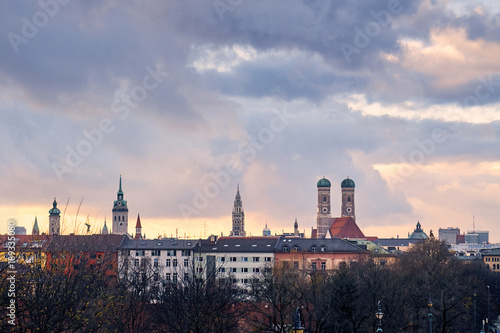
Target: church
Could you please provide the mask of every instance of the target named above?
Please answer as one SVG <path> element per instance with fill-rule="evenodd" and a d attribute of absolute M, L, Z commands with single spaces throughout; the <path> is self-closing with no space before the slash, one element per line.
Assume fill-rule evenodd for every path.
<path fill-rule="evenodd" d="M 355 210 L 355 184 L 353 180 L 349 178 L 344 179 L 340 184 L 341 190 L 341 217 L 331 217 L 331 182 L 324 177 L 317 182 L 318 207 L 317 214 L 317 227 L 312 229 L 311 238 L 340 238 L 365 239 L 366 237 L 356 223 Z"/>

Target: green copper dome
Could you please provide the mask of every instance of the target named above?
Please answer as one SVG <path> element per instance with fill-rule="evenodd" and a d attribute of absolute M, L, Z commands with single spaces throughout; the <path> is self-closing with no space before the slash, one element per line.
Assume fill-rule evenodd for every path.
<path fill-rule="evenodd" d="M 347 178 L 342 181 L 341 186 L 343 188 L 355 188 L 355 184 L 353 180 L 349 178 Z"/>
<path fill-rule="evenodd" d="M 52 215 L 59 215 L 61 211 L 57 208 L 57 203 L 55 197 L 53 203 L 53 208 L 49 210 L 49 214 Z"/>
<path fill-rule="evenodd" d="M 317 187 L 331 187 L 331 184 L 329 180 L 324 177 L 317 182 Z"/>

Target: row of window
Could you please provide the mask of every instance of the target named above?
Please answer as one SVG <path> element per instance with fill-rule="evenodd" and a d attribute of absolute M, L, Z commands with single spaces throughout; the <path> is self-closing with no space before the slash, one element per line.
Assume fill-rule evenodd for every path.
<path fill-rule="evenodd" d="M 251 268 L 252 269 L 244 267 L 243 268 L 227 267 L 229 268 L 224 267 L 220 267 L 219 270 L 219 272 L 242 273 L 247 273 L 251 272 L 255 273 L 259 273 L 261 272 L 261 268 L 257 267 Z M 269 267 L 265 267 L 263 270 L 266 272 L 270 272 L 271 270 L 271 268 Z"/>
<path fill-rule="evenodd" d="M 237 261 L 243 262 L 247 262 L 249 261 L 249 257 L 239 257 L 240 259 L 238 260 L 238 257 L 233 257 L 229 257 L 229 261 L 232 262 L 237 262 Z M 261 262 L 261 257 L 251 257 L 252 260 L 250 261 L 255 262 Z M 263 261 L 266 262 L 270 262 L 272 261 L 272 257 L 262 257 Z M 218 257 L 218 261 L 220 262 L 224 262 L 226 261 L 226 257 Z"/>
<path fill-rule="evenodd" d="M 166 253 L 166 256 L 176 256 L 177 254 L 177 250 L 164 250 L 162 251 Z M 161 256 L 162 250 L 161 250 L 155 249 L 157 250 L 151 250 L 151 256 Z M 146 250 L 135 250 L 135 256 L 145 256 L 146 254 Z M 181 256 L 190 256 L 191 254 L 191 250 L 181 250 Z M 131 254 L 129 250 L 129 255 Z"/>
<path fill-rule="evenodd" d="M 165 263 L 165 267 L 177 267 L 178 265 L 178 259 L 174 259 L 166 259 Z M 153 259 L 153 267 L 159 267 L 159 259 Z M 140 259 L 136 259 L 138 258 L 134 259 L 134 265 L 135 267 L 139 267 L 140 265 Z M 189 259 L 184 259 L 183 262 L 183 266 L 185 267 L 189 267 Z M 147 261 L 143 259 L 143 264 L 144 266 Z"/>
<path fill-rule="evenodd" d="M 311 268 L 313 269 L 311 270 L 316 270 L 320 269 L 322 270 L 326 270 L 326 262 L 312 262 Z M 288 261 L 283 261 L 282 264 L 283 268 L 288 269 L 290 268 L 290 262 Z M 295 261 L 293 263 L 293 268 L 295 269 L 299 269 L 299 262 Z"/>
<path fill-rule="evenodd" d="M 290 251 L 290 247 L 288 245 L 284 245 L 283 247 L 283 251 L 285 252 L 289 252 Z M 311 248 L 311 252 L 316 252 L 318 251 L 318 247 L 316 246 L 312 246 Z M 323 246 L 323 245 L 319 247 L 321 253 L 326 251 L 326 246 Z M 292 247 L 293 252 L 294 251 L 298 251 L 300 250 L 299 246 L 296 245 Z"/>
<path fill-rule="evenodd" d="M 490 262 L 488 261 L 499 262 L 500 260 L 499 260 L 500 258 L 496 257 L 490 258 L 491 257 L 487 257 L 486 256 L 485 261 Z"/>
<path fill-rule="evenodd" d="M 500 264 L 492 264 L 492 269 L 500 269 Z"/>

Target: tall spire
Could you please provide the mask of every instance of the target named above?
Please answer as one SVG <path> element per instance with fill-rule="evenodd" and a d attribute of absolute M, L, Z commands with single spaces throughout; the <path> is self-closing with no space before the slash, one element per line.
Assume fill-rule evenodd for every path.
<path fill-rule="evenodd" d="M 231 236 L 246 236 L 246 233 L 244 229 L 244 212 L 243 208 L 240 194 L 239 189 L 239 184 L 237 184 L 237 192 L 235 197 L 232 215 L 232 230 L 230 233 Z"/>
<path fill-rule="evenodd" d="M 39 235 L 39 229 L 37 221 L 37 217 L 35 216 L 34 226 L 33 227 L 32 231 L 32 235 Z"/>
<path fill-rule="evenodd" d="M 122 185 L 122 176 L 120 173 L 119 186 L 119 192 L 118 190 L 117 194 L 122 194 L 123 196 Z"/>
<path fill-rule="evenodd" d="M 141 233 L 142 235 L 142 228 L 139 214 L 138 214 L 136 226 L 136 232 L 135 239 L 140 239 L 142 238 Z"/>

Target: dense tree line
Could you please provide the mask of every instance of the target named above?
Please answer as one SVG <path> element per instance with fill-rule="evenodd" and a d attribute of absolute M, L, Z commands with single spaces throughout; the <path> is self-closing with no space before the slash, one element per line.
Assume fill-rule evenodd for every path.
<path fill-rule="evenodd" d="M 245 289 L 238 289 L 231 278 L 219 279 L 197 275 L 193 266 L 180 281 L 162 281 L 155 276 L 153 267 L 138 267 L 135 272 L 110 276 L 105 265 L 86 265 L 83 257 L 77 264 L 70 262 L 45 269 L 26 267 L 19 271 L 16 282 L 17 302 L 17 325 L 13 327 L 2 321 L 1 331 L 34 332 L 288 332 L 299 311 L 306 332 L 375 332 L 378 322 L 375 316 L 378 301 L 384 314 L 382 321 L 384 332 L 428 332 L 431 312 L 433 332 L 478 332 L 488 314 L 488 289 L 489 285 L 491 319 L 497 317 L 500 294 L 496 278 L 481 262 L 467 262 L 456 260 L 441 242 L 431 239 L 416 245 L 394 262 L 381 265 L 369 259 L 355 262 L 331 272 L 319 271 L 296 271 L 276 266 L 272 272 L 265 270 Z M 6 309 L 7 303 L 6 290 L 8 283 L 5 269 L 0 271 L 1 308 Z M 474 324 L 474 307 L 477 311 Z"/>

